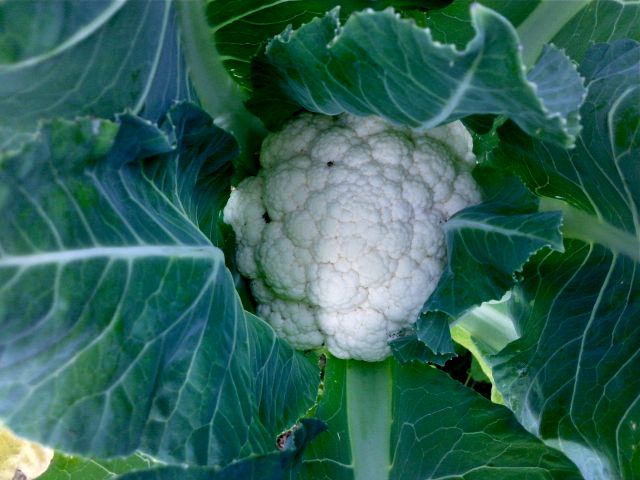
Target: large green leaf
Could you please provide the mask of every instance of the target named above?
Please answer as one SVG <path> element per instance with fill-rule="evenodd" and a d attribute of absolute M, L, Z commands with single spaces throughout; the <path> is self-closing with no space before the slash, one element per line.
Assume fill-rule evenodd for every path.
<path fill-rule="evenodd" d="M 391 11 L 354 13 L 342 27 L 335 11 L 294 31 L 287 31 L 271 40 L 264 59 L 256 61 L 256 95 L 249 104 L 270 123 L 277 123 L 276 104 L 283 110 L 283 96 L 309 110 L 333 115 L 346 111 L 360 115 L 376 114 L 393 122 L 417 128 L 429 128 L 476 113 L 506 114 L 529 134 L 565 145 L 572 144 L 579 129 L 577 111 L 584 94 L 581 80 L 570 61 L 560 52 L 552 48 L 547 49 L 537 68 L 526 77 L 520 55 L 518 38 L 514 29 L 502 16 L 480 5 L 473 5 L 471 14 L 476 34 L 463 51 L 433 41 L 431 33 L 416 26 L 413 22 L 402 20 Z"/>
<path fill-rule="evenodd" d="M 243 87 L 250 89 L 250 64 L 252 57 L 260 52 L 266 42 L 289 26 L 297 28 L 316 17 L 320 17 L 337 5 L 341 5 L 341 15 L 344 20 L 352 12 L 368 8 L 379 10 L 391 6 L 403 9 L 418 9 L 437 8 L 446 5 L 451 0 L 350 0 L 342 1 L 330 0 L 292 0 L 271 2 L 263 0 L 245 0 L 241 2 L 233 0 L 206 0 L 206 16 L 212 38 L 225 66 Z"/>
<path fill-rule="evenodd" d="M 290 427 L 315 400 L 318 370 L 312 358 L 306 358 L 278 339 L 268 325 L 243 311 L 222 254 L 198 228 L 200 205 L 186 202 L 184 198 L 201 199 L 197 191 L 205 185 L 212 166 L 232 160 L 234 139 L 211 124 L 211 119 L 191 106 L 180 106 L 172 112 L 168 130 L 177 136 L 177 149 L 173 149 L 166 134 L 148 122 L 130 115 L 120 117 L 120 125 L 97 119 L 50 122 L 20 153 L 0 158 L 0 210 L 3 220 L 0 230 L 0 418 L 18 434 L 64 451 L 99 458 L 129 454 L 138 449 L 168 463 L 205 465 L 218 468 L 243 457 L 274 452 L 276 434 Z"/>
<path fill-rule="evenodd" d="M 563 247 L 560 231 L 561 217 L 560 212 L 539 212 L 537 198 L 525 189 L 521 182 L 514 178 L 502 177 L 499 172 L 489 169 L 478 174 L 484 176 L 483 183 L 499 183 L 503 187 L 485 202 L 458 212 L 444 226 L 448 259 L 446 267 L 436 289 L 425 304 L 425 311 L 441 311 L 456 319 L 472 308 L 490 300 L 498 300 L 516 283 L 516 275 L 531 256 L 544 247 L 562 251 Z"/>
<path fill-rule="evenodd" d="M 508 405 L 527 429 L 565 452 L 579 466 L 585 478 L 602 479 L 637 478 L 640 471 L 640 401 L 640 323 L 640 225 L 639 221 L 640 189 L 640 43 L 627 40 L 609 44 L 598 44 L 586 54 L 580 71 L 588 81 L 589 95 L 581 110 L 584 126 L 575 150 L 567 151 L 523 137 L 511 124 L 500 129 L 502 141 L 496 162 L 520 175 L 533 191 L 550 198 L 542 201 L 544 208 L 564 211 L 565 253 L 542 253 L 524 269 L 522 281 L 513 292 L 512 313 L 522 337 L 505 348 L 494 360 L 494 378 Z"/>
<path fill-rule="evenodd" d="M 297 27 L 341 3 L 344 17 L 354 10 L 366 8 L 383 8 L 392 2 L 388 0 L 350 0 L 341 2 L 320 0 L 309 1 L 293 0 L 269 2 L 262 0 L 177 0 L 181 31 L 191 78 L 203 106 L 215 119 L 217 124 L 233 133 L 240 145 L 243 159 L 239 164 L 239 178 L 255 174 L 258 166 L 252 159 L 253 152 L 258 151 L 265 132 L 262 123 L 247 111 L 243 103 L 250 90 L 250 64 L 253 57 L 261 51 L 268 40 L 289 25 Z M 424 9 L 446 5 L 451 0 L 403 0 L 397 3 L 400 7 L 410 9 L 417 8 Z"/>
<path fill-rule="evenodd" d="M 446 373 L 425 365 L 401 365 L 391 359 L 377 363 L 373 363 L 328 359 L 325 377 L 325 392 L 316 415 L 328 422 L 328 432 L 321 435 L 310 445 L 304 457 L 302 478 L 351 479 L 429 479 L 433 478 L 500 479 L 541 478 L 576 479 L 580 477 L 574 465 L 558 452 L 545 446 L 522 428 L 506 408 L 494 404 L 450 378 Z"/>
<path fill-rule="evenodd" d="M 106 0 L 92 1 L 33 0 L 0 2 L 0 104 L 0 147 L 17 146 L 25 140 L 22 132 L 35 130 L 38 119 L 87 115 L 112 118 L 115 113 L 128 109 L 153 121 L 160 120 L 174 100 L 190 98 L 186 71 L 180 49 L 175 13 L 171 0 Z"/>

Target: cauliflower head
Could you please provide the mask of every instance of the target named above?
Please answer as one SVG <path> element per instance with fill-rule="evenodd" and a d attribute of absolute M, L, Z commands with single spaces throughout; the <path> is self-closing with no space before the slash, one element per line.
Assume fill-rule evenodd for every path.
<path fill-rule="evenodd" d="M 269 322 L 278 333 L 298 349 L 312 349 L 324 345 L 335 357 L 374 361 L 382 360 L 391 353 L 387 341 L 416 321 L 422 306 L 437 284 L 444 266 L 446 251 L 442 226 L 456 211 L 480 201 L 479 191 L 470 173 L 475 163 L 470 135 L 459 121 L 422 132 L 392 125 L 377 117 L 358 117 L 347 114 L 334 117 L 304 113 L 286 124 L 282 130 L 267 137 L 262 145 L 259 175 L 244 180 L 232 192 L 224 211 L 224 221 L 232 226 L 237 240 L 237 265 L 240 272 L 252 280 L 251 287 L 258 304 L 258 314 Z"/>
<path fill-rule="evenodd" d="M 47 469 L 53 457 L 54 452 L 50 449 L 35 443 L 24 440 L 16 436 L 9 430 L 0 426 L 0 479 L 5 479 L 7 480 L 24 478 L 29 479 L 34 479 L 44 473 Z"/>

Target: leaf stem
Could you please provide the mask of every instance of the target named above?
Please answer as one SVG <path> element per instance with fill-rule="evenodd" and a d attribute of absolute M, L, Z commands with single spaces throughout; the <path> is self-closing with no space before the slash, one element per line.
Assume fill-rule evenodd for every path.
<path fill-rule="evenodd" d="M 210 30 L 205 20 L 205 2 L 200 0 L 180 0 L 176 2 L 185 54 L 190 71 L 190 78 L 193 83 L 203 108 L 213 117 L 216 124 L 232 133 L 239 143 L 242 157 L 249 158 L 258 149 L 260 142 L 264 136 L 265 130 L 260 120 L 249 112 L 244 105 L 245 93 L 227 72 L 218 53 Z"/>
<path fill-rule="evenodd" d="M 518 26 L 517 30 L 523 49 L 523 62 L 528 67 L 533 66 L 541 54 L 544 45 L 550 42 L 556 35 L 572 18 L 593 0 L 566 0 L 562 2 L 551 0 L 542 0 L 529 16 Z"/>
<path fill-rule="evenodd" d="M 347 388 L 347 414 L 351 443 L 351 450 L 354 475 L 354 480 L 385 480 L 389 479 L 390 457 L 390 439 L 392 419 L 392 392 L 391 363 L 394 359 L 390 358 L 382 362 L 366 362 L 351 360 L 347 362 L 346 376 Z"/>
<path fill-rule="evenodd" d="M 640 239 L 608 223 L 601 218 L 589 214 L 565 202 L 560 200 L 543 197 L 540 201 L 540 211 L 561 211 L 563 215 L 563 223 L 562 232 L 564 237 L 576 239 L 592 244 L 597 243 L 606 247 L 614 252 L 626 255 L 635 261 L 640 263 Z"/>
<path fill-rule="evenodd" d="M 459 327 L 467 332 L 475 339 L 481 341 L 486 352 L 490 354 L 495 354 L 502 350 L 506 345 L 519 338 L 519 335 L 512 319 L 508 312 L 507 300 L 508 293 L 503 300 L 496 302 L 486 302 L 475 308 L 469 312 L 452 322 L 451 327 Z"/>

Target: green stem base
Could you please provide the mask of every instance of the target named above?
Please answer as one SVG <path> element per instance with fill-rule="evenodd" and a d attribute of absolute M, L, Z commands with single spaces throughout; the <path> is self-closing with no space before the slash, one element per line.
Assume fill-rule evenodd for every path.
<path fill-rule="evenodd" d="M 392 357 L 382 362 L 366 362 L 351 360 L 347 362 L 346 376 L 347 390 L 347 406 L 353 468 L 355 473 L 354 480 L 385 480 L 389 479 L 390 455 L 390 439 L 392 420 L 392 390 L 391 367 Z"/>

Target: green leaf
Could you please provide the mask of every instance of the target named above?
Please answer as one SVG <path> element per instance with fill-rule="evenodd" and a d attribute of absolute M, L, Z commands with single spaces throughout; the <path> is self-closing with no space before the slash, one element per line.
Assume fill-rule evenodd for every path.
<path fill-rule="evenodd" d="M 449 316 L 440 312 L 427 312 L 418 319 L 415 328 L 414 333 L 392 340 L 389 344 L 396 358 L 403 363 L 416 360 L 425 363 L 433 363 L 442 366 L 456 355 L 449 328 Z"/>
<path fill-rule="evenodd" d="M 39 119 L 60 117 L 71 118 L 82 114 L 108 118 L 127 109 L 153 121 L 160 120 L 174 100 L 191 98 L 185 66 L 181 55 L 174 9 L 170 0 L 139 0 L 135 1 L 101 0 L 88 2 L 74 1 L 18 1 L 0 2 L 0 52 L 0 146 L 18 148 L 25 140 L 21 135 L 36 130 Z"/>
<path fill-rule="evenodd" d="M 24 147 L 21 153 L 0 159 L 0 363 L 0 419 L 20 435 L 71 453 L 98 458 L 128 455 L 137 449 L 169 464 L 195 464 L 219 468 L 244 457 L 273 452 L 276 435 L 291 426 L 316 400 L 318 370 L 312 358 L 302 356 L 276 337 L 270 326 L 243 310 L 221 252 L 199 228 L 201 207 L 199 188 L 216 189 L 206 183 L 211 169 L 231 159 L 235 144 L 231 136 L 213 126 L 210 118 L 187 105 L 171 113 L 171 124 L 166 126 L 178 146 L 174 149 L 167 134 L 146 121 L 130 115 L 120 116 L 120 125 L 98 119 L 47 122 L 35 140 Z M 202 143 L 206 132 L 210 143 Z"/>
<path fill-rule="evenodd" d="M 565 253 L 541 253 L 524 269 L 523 280 L 514 291 L 511 308 L 522 337 L 505 348 L 493 361 L 494 377 L 506 402 L 527 429 L 566 453 L 579 467 L 586 478 L 636 478 L 640 468 L 640 435 L 637 426 L 640 415 L 640 380 L 637 373 L 640 369 L 640 276 L 640 227 L 638 214 L 640 201 L 640 89 L 637 84 L 640 67 L 640 43 L 630 40 L 595 45 L 586 55 L 580 71 L 588 81 L 589 95 L 581 110 L 584 127 L 575 149 L 567 151 L 522 137 L 512 125 L 506 124 L 499 130 L 502 142 L 495 161 L 521 175 L 531 190 L 551 198 L 542 202 L 543 207 L 564 212 Z"/>
<path fill-rule="evenodd" d="M 354 13 L 342 27 L 335 11 L 292 32 L 288 30 L 271 41 L 266 50 L 266 57 L 256 61 L 257 92 L 248 104 L 262 115 L 268 125 L 274 124 L 282 118 L 270 110 L 284 98 L 312 111 L 333 115 L 346 111 L 359 115 L 375 114 L 395 123 L 418 128 L 429 128 L 464 117 L 472 113 L 490 113 L 507 115 L 529 134 L 564 145 L 571 145 L 580 129 L 576 113 L 584 95 L 581 79 L 568 59 L 559 51 L 552 49 L 534 78 L 543 88 L 526 77 L 520 56 L 518 39 L 515 30 L 503 17 L 479 5 L 473 5 L 471 15 L 476 34 L 463 51 L 433 41 L 429 31 L 418 28 L 414 23 L 401 19 L 391 11 Z M 554 83 L 554 91 L 543 87 Z M 559 97 L 567 102 L 559 106 Z M 279 89 L 282 93 L 277 97 L 273 94 Z"/>
<path fill-rule="evenodd" d="M 227 135 L 220 135 L 220 130 L 214 126 L 209 116 L 201 110 L 185 103 L 174 106 L 165 125 L 165 131 L 170 137 L 176 153 L 184 167 L 180 170 L 169 170 L 159 162 L 149 167 L 148 171 L 153 180 L 167 195 L 172 203 L 179 205 L 216 246 L 220 247 L 225 239 L 219 224 L 219 214 L 226 203 L 230 191 L 233 172 L 232 160 L 238 155 L 237 144 Z"/>
<path fill-rule="evenodd" d="M 450 378 L 446 373 L 425 365 L 401 365 L 391 359 L 376 363 L 345 361 L 329 358 L 325 375 L 325 392 L 316 415 L 328 422 L 328 431 L 314 441 L 305 454 L 301 478 L 354 479 L 358 480 L 456 478 L 490 479 L 501 478 L 553 478 L 564 479 L 581 478 L 572 464 L 558 452 L 545 446 L 522 428 L 506 408 L 494 404 Z"/>
<path fill-rule="evenodd" d="M 345 19 L 350 13 L 368 8 L 379 10 L 393 5 L 399 9 L 425 9 L 443 7 L 449 0 L 348 0 L 344 1 L 326 0 L 300 0 L 272 2 L 266 2 L 262 0 L 245 0 L 241 2 L 230 0 L 206 0 L 206 18 L 218 52 L 221 56 L 223 63 L 239 84 L 250 90 L 250 64 L 252 57 L 260 52 L 266 42 L 289 26 L 297 28 L 317 17 L 321 17 L 329 10 L 340 4 L 342 18 Z"/>
<path fill-rule="evenodd" d="M 146 469 L 151 467 L 153 463 L 151 459 L 140 454 L 135 454 L 126 458 L 110 460 L 85 459 L 78 457 L 67 456 L 61 453 L 56 453 L 52 462 L 47 471 L 37 479 L 40 480 L 109 480 L 114 479 L 117 475 L 135 470 Z"/>
<path fill-rule="evenodd" d="M 436 288 L 427 301 L 415 325 L 414 333 L 389 343 L 400 362 L 417 361 L 442 365 L 456 354 L 451 341 L 450 322 L 464 329 L 463 335 L 472 337 L 461 343 L 484 363 L 487 354 L 494 354 L 518 336 L 509 322 L 497 321 L 491 316 L 472 314 L 485 302 L 501 299 L 516 283 L 524 265 L 537 251 L 546 248 L 563 251 L 560 229 L 562 218 L 560 212 L 539 212 L 538 198 L 529 192 L 515 176 L 487 167 L 478 167 L 474 174 L 483 188 L 486 201 L 458 212 L 444 226 L 448 258 L 447 265 Z"/>

